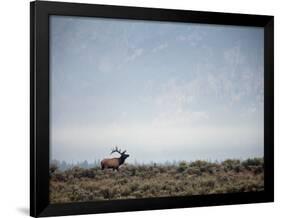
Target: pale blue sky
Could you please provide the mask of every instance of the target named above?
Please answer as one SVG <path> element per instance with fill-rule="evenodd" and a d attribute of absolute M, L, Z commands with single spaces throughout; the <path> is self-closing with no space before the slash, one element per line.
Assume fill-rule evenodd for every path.
<path fill-rule="evenodd" d="M 220 160 L 226 158 L 244 158 L 263 155 L 263 46 L 263 28 L 213 25 L 107 19 L 58 16 L 50 16 L 50 27 L 51 123 L 51 158 L 71 162 L 86 160 L 90 162 L 107 157 L 113 145 L 118 145 L 130 154 L 129 162 L 147 162 L 152 161 L 161 162 L 177 160 L 192 160 L 197 159 Z"/>

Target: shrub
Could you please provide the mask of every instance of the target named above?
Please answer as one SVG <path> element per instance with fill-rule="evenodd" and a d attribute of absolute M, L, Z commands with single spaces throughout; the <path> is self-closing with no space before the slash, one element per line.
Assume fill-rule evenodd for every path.
<path fill-rule="evenodd" d="M 150 185 L 149 184 L 145 184 L 141 186 L 141 189 L 144 191 L 146 191 L 150 189 Z"/>
<path fill-rule="evenodd" d="M 131 176 L 135 176 L 137 171 L 136 168 L 132 168 L 131 171 Z"/>
<path fill-rule="evenodd" d="M 223 166 L 225 171 L 234 170 L 236 167 L 237 171 L 239 167 L 239 171 L 240 170 L 239 166 L 240 168 L 240 160 L 234 159 L 228 159 L 222 162 L 222 166 Z"/>
<path fill-rule="evenodd" d="M 139 187 L 139 183 L 135 182 L 134 182 L 129 185 L 131 186 L 129 186 L 132 192 L 136 191 Z"/>
<path fill-rule="evenodd" d="M 115 188 L 107 187 L 103 187 L 101 190 L 101 192 L 104 198 L 107 199 L 112 199 L 116 193 L 116 189 Z"/>
<path fill-rule="evenodd" d="M 201 170 L 197 167 L 189 167 L 187 171 L 188 174 L 192 175 L 201 176 L 202 174 Z"/>
<path fill-rule="evenodd" d="M 215 185 L 215 180 L 213 179 L 207 179 L 202 181 L 202 186 L 205 186 L 209 188 L 209 189 L 213 189 Z"/>
<path fill-rule="evenodd" d="M 120 191 L 122 196 L 129 196 L 130 192 L 131 194 L 131 189 L 127 186 L 123 187 Z"/>
<path fill-rule="evenodd" d="M 198 161 L 191 162 L 189 166 L 191 167 L 195 167 L 202 168 L 200 167 L 205 166 L 209 163 L 206 161 L 200 160 L 196 160 Z"/>
<path fill-rule="evenodd" d="M 182 161 L 183 162 L 180 162 L 178 167 L 177 170 L 179 173 L 184 172 L 187 168 L 188 166 L 186 162 Z"/>
<path fill-rule="evenodd" d="M 264 164 L 263 158 L 254 158 L 252 159 L 248 159 L 242 162 L 242 164 L 245 168 L 249 168 L 251 166 L 262 166 L 263 168 Z"/>
<path fill-rule="evenodd" d="M 127 178 L 123 178 L 118 181 L 117 182 L 121 185 L 127 184 L 128 183 L 128 179 Z"/>

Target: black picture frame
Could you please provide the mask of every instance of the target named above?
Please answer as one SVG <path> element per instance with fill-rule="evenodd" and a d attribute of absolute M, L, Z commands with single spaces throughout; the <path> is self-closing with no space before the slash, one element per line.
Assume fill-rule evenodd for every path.
<path fill-rule="evenodd" d="M 274 33 L 274 17 L 270 16 L 207 12 L 150 8 L 115 6 L 73 3 L 36 1 L 30 3 L 30 215 L 34 217 L 98 213 L 163 209 L 236 204 L 270 202 L 274 202 L 274 55 Z M 231 25 L 264 27 L 264 179 L 264 191 L 255 192 L 220 194 L 180 197 L 155 198 L 128 200 L 112 200 L 97 202 L 69 203 L 57 204 L 49 204 L 49 135 L 50 131 L 49 120 L 50 101 L 49 89 L 49 15 L 62 15 L 130 19 L 156 21 L 163 21 Z"/>

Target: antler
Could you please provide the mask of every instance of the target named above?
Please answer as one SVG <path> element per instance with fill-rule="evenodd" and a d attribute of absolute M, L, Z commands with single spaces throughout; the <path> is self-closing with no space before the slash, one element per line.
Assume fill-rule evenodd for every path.
<path fill-rule="evenodd" d="M 111 154 L 115 152 L 117 152 L 121 155 L 126 153 L 126 151 L 125 149 L 122 153 L 120 148 L 119 150 L 117 146 L 116 145 L 114 149 L 112 149 Z"/>
<path fill-rule="evenodd" d="M 118 149 L 118 147 L 116 145 L 114 149 L 112 149 L 111 154 L 115 152 L 119 152 L 117 153 L 122 154 L 121 149 Z"/>

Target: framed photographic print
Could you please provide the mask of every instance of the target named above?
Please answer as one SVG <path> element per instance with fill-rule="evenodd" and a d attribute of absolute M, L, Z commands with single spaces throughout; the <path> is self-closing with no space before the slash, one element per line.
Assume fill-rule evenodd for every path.
<path fill-rule="evenodd" d="M 274 201 L 274 154 L 274 102 L 273 17 L 269 16 L 147 8 L 35 1 L 30 6 L 31 102 L 30 209 L 30 216 L 50 216 L 175 208 L 249 203 L 270 202 Z"/>

